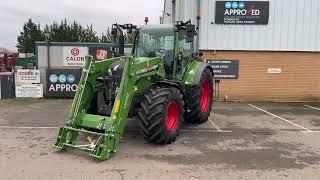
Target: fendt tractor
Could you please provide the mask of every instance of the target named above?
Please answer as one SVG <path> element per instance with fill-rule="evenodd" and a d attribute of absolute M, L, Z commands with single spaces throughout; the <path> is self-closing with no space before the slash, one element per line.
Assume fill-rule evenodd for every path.
<path fill-rule="evenodd" d="M 205 123 L 208 119 L 213 101 L 213 71 L 210 65 L 202 61 L 199 54 L 194 49 L 193 41 L 197 33 L 195 27 L 190 20 L 186 22 L 179 21 L 172 25 L 147 25 L 140 28 L 131 24 L 120 25 L 114 23 L 111 34 L 120 34 L 119 41 L 119 54 L 112 58 L 98 61 L 91 56 L 87 56 L 77 91 L 72 104 L 70 113 L 65 126 L 60 127 L 57 139 L 54 147 L 63 150 L 69 147 L 89 152 L 91 156 L 103 160 L 107 159 L 117 151 L 128 118 L 138 118 L 142 134 L 147 141 L 158 144 L 170 144 L 176 139 L 184 121 L 192 123 Z M 132 52 L 131 56 L 123 56 L 124 48 L 123 33 L 124 29 L 128 32 L 135 32 Z M 89 135 L 86 141 L 80 140 L 79 134 Z"/>

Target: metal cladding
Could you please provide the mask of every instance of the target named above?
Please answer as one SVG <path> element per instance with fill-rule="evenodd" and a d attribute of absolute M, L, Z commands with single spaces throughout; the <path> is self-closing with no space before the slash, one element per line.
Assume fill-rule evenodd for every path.
<path fill-rule="evenodd" d="M 222 1 L 206 0 L 202 0 L 201 5 L 200 34 L 200 50 L 249 50 L 258 51 L 262 50 L 277 51 L 320 51 L 320 33 L 320 25 L 319 21 L 320 17 L 319 11 L 320 7 L 320 1 L 316 0 L 276 0 L 262 1 L 269 3 L 269 8 L 268 14 L 268 19 L 264 18 L 260 19 L 260 23 L 256 23 L 250 24 L 246 23 L 240 24 L 233 24 L 232 18 L 229 24 L 225 24 L 216 22 L 216 15 L 217 3 Z M 176 20 L 184 20 L 191 19 L 194 24 L 196 21 L 196 5 L 197 1 L 193 1 L 177 0 L 175 4 Z M 250 11 L 251 6 L 245 7 L 249 1 L 223 1 L 225 4 L 225 8 L 229 8 L 228 13 L 237 15 L 238 14 L 251 12 L 251 15 L 261 15 L 265 9 L 257 8 L 257 5 Z M 171 23 L 171 18 L 170 10 L 172 9 L 170 1 L 166 1 L 163 19 L 163 23 Z M 250 0 L 250 3 L 255 2 Z"/>

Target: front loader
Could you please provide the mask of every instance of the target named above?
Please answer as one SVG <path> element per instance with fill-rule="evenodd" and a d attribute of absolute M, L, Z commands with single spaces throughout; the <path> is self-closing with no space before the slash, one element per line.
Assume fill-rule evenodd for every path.
<path fill-rule="evenodd" d="M 122 50 L 119 57 L 98 61 L 91 56 L 86 57 L 86 62 L 70 112 L 65 126 L 60 127 L 57 139 L 54 147 L 63 150 L 69 147 L 89 152 L 91 156 L 103 160 L 107 159 L 117 151 L 128 118 L 138 118 L 142 134 L 147 141 L 159 144 L 169 144 L 175 140 L 184 121 L 195 123 L 205 123 L 208 119 L 213 101 L 213 72 L 211 66 L 200 60 L 194 51 L 193 40 L 196 34 L 195 27 L 189 22 L 179 22 L 174 25 L 149 25 L 138 29 L 131 25 L 115 25 L 114 31 L 125 29 L 131 30 L 136 28 L 131 56 L 121 56 Z M 88 137 L 89 145 L 79 142 L 78 137 L 80 133 L 88 134 L 95 138 Z"/>

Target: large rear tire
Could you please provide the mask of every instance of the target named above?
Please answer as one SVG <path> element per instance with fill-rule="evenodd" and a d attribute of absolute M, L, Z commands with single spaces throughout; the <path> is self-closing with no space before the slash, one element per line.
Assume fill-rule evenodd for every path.
<path fill-rule="evenodd" d="M 152 86 L 147 92 L 144 96 L 144 99 L 141 103 L 141 109 L 138 113 L 141 129 L 145 139 L 152 143 L 161 144 L 169 144 L 173 142 L 179 134 L 180 129 L 183 121 L 184 107 L 183 95 L 177 88 L 171 87 L 156 86 Z"/>
<path fill-rule="evenodd" d="M 200 83 L 199 85 L 195 87 L 187 88 L 186 95 L 187 93 L 187 111 L 185 114 L 185 120 L 190 123 L 199 123 L 197 124 L 203 123 L 207 121 L 210 114 L 213 102 L 213 77 L 211 72 L 209 69 L 205 69 L 202 74 L 201 77 Z"/>

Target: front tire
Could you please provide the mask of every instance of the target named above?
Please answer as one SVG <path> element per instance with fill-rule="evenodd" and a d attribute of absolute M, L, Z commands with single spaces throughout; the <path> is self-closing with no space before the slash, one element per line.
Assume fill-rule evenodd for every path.
<path fill-rule="evenodd" d="M 138 113 L 140 124 L 144 138 L 150 142 L 158 144 L 169 144 L 173 142 L 179 134 L 180 129 L 183 121 L 184 107 L 183 95 L 177 88 L 171 87 L 156 86 L 152 86 L 147 92 L 144 97 L 144 99 L 141 103 L 141 109 Z"/>
<path fill-rule="evenodd" d="M 187 88 L 187 111 L 185 115 L 185 120 L 190 123 L 198 123 L 196 124 L 205 123 L 210 115 L 210 114 L 213 102 L 213 77 L 211 72 L 209 69 L 205 69 L 202 74 L 201 77 L 200 83 L 198 86 L 194 87 Z"/>

